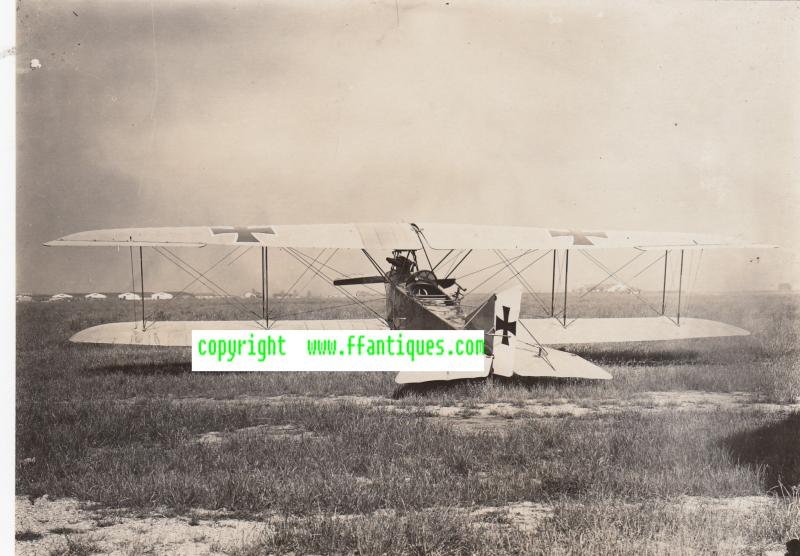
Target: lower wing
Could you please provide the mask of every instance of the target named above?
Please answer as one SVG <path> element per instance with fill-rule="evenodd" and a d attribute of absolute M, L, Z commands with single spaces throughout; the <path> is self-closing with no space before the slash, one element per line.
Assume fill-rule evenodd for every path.
<path fill-rule="evenodd" d="M 252 321 L 159 321 L 148 324 L 144 331 L 140 323 L 126 322 L 103 324 L 80 331 L 71 337 L 70 341 L 80 343 L 90 343 L 181 347 L 192 347 L 192 330 L 264 330 L 263 323 Z M 269 330 L 389 330 L 384 322 L 378 319 L 350 319 L 348 320 L 294 320 L 272 321 Z"/>
<path fill-rule="evenodd" d="M 659 341 L 749 335 L 749 331 L 721 322 L 692 318 L 682 318 L 679 326 L 666 316 L 645 318 L 579 318 L 565 326 L 554 318 L 542 319 L 520 319 L 521 325 L 517 331 L 519 340 L 547 345 L 557 345 L 626 342 Z"/>
<path fill-rule="evenodd" d="M 695 338 L 749 335 L 747 331 L 728 324 L 701 319 L 682 319 L 680 327 L 665 317 L 651 318 L 613 318 L 579 319 L 564 327 L 554 319 L 521 319 L 513 359 L 513 372 L 497 373 L 506 376 L 513 374 L 529 377 L 600 379 L 613 378 L 605 370 L 576 355 L 547 347 L 531 347 L 532 342 L 546 345 L 676 340 Z M 143 331 L 138 323 L 126 322 L 99 325 L 80 331 L 70 338 L 71 342 L 110 344 L 191 347 L 192 330 L 264 330 L 263 325 L 254 321 L 160 321 L 149 324 Z M 271 322 L 270 330 L 388 330 L 386 324 L 378 319 L 349 319 L 345 320 L 288 320 Z M 483 371 L 471 373 L 455 370 L 434 373 L 400 372 L 395 379 L 400 384 L 487 377 L 492 369 L 492 357 L 486 357 Z"/>

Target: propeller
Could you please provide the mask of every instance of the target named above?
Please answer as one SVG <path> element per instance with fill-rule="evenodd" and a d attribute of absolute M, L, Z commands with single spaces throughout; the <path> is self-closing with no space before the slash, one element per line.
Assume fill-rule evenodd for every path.
<path fill-rule="evenodd" d="M 370 276 L 368 277 L 361 277 L 337 279 L 333 281 L 333 286 L 346 286 L 355 285 L 374 284 L 385 283 L 386 279 L 382 276 Z M 455 284 L 456 280 L 455 278 L 436 279 L 436 281 L 439 286 L 446 289 L 451 287 Z"/>
<path fill-rule="evenodd" d="M 386 281 L 383 276 L 372 276 L 368 277 L 362 277 L 350 278 L 336 279 L 332 282 L 334 286 L 342 286 L 355 285 L 370 284 L 385 283 Z"/>

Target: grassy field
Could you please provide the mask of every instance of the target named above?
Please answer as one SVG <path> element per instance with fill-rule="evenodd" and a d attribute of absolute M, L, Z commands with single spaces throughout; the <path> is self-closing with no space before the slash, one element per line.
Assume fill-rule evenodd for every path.
<path fill-rule="evenodd" d="M 534 553 L 759 553 L 800 534 L 800 415 L 789 404 L 800 399 L 797 296 L 769 294 L 694 296 L 689 315 L 721 320 L 753 331 L 752 337 L 618 346 L 575 347 L 571 350 L 609 370 L 616 379 L 602 382 L 497 380 L 452 384 L 406 390 L 395 400 L 393 377 L 383 373 L 191 374 L 188 350 L 69 344 L 68 336 L 90 325 L 132 319 L 131 304 L 115 301 L 17 304 L 17 494 L 74 498 L 106 509 L 194 518 L 200 510 L 265 521 L 260 537 L 213 549 L 238 554 L 285 553 L 529 554 Z M 516 406 L 572 403 L 585 408 L 613 405 L 616 410 L 581 416 L 567 412 L 546 417 L 522 410 L 490 429 L 459 427 L 480 409 L 501 401 Z M 242 319 L 220 300 L 175 300 L 156 304 L 159 319 Z M 305 318 L 354 318 L 371 316 L 359 307 L 326 308 L 342 301 L 306 299 L 275 303 L 274 312 Z M 592 294 L 575 306 L 576 316 L 636 315 L 627 295 Z M 677 399 L 688 391 L 745 395 L 754 404 L 686 409 Z M 675 403 L 652 408 L 640 402 L 654 393 L 676 394 Z M 543 507 L 541 515 L 519 519 L 517 508 Z M 436 411 L 442 407 L 458 408 L 456 417 L 443 420 Z"/>

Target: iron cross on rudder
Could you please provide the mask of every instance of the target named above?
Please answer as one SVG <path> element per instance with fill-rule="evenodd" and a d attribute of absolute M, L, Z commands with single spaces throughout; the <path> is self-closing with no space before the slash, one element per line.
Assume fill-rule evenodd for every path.
<path fill-rule="evenodd" d="M 551 237 L 562 237 L 571 236 L 573 239 L 573 245 L 595 245 L 588 237 L 592 237 L 607 238 L 607 234 L 604 232 L 586 232 L 574 230 L 561 231 L 557 230 L 549 230 Z"/>
<path fill-rule="evenodd" d="M 219 227 L 211 227 L 210 230 L 213 235 L 229 234 L 234 233 L 236 234 L 236 238 L 233 243 L 241 243 L 245 242 L 252 243 L 259 243 L 259 240 L 252 234 L 256 233 L 269 234 L 275 235 L 274 228 L 267 226 L 221 226 Z"/>
<path fill-rule="evenodd" d="M 496 316 L 496 321 L 495 326 L 496 332 L 502 331 L 502 338 L 501 343 L 505 345 L 509 345 L 509 334 L 516 336 L 516 321 L 510 321 L 509 314 L 510 316 L 510 308 L 504 305 L 502 308 L 503 313 L 503 317 Z"/>

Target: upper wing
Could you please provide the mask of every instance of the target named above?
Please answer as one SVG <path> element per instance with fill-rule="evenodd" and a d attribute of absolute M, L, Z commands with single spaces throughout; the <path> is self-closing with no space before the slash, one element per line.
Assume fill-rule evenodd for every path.
<path fill-rule="evenodd" d="M 520 319 L 522 326 L 518 330 L 518 338 L 532 343 L 531 333 L 540 344 L 551 345 L 676 340 L 699 338 L 749 335 L 748 331 L 725 323 L 703 319 L 691 318 L 682 318 L 678 327 L 669 317 L 624 318 L 578 318 L 566 327 L 553 318 L 529 319 Z"/>
<path fill-rule="evenodd" d="M 773 247 L 720 236 L 685 233 L 670 233 L 551 229 L 547 228 L 446 224 L 359 224 L 336 224 L 184 227 L 106 229 L 74 233 L 44 244 L 50 246 L 165 246 L 202 247 L 208 245 L 264 246 L 306 248 L 383 249 L 417 250 L 422 247 L 421 238 L 433 249 L 511 250 L 556 249 L 634 248 L 643 249 L 700 249 L 730 247 Z"/>
<path fill-rule="evenodd" d="M 305 224 L 299 225 L 217 226 L 105 229 L 75 233 L 47 242 L 46 246 L 126 246 L 203 247 L 207 245 L 264 246 L 307 248 L 376 249 L 420 249 L 421 245 L 418 236 L 408 224 Z"/>
<path fill-rule="evenodd" d="M 501 250 L 630 248 L 663 250 L 670 249 L 699 249 L 729 247 L 774 247 L 727 237 L 688 233 L 619 231 L 588 229 L 584 230 L 547 228 L 446 224 L 420 224 L 416 226 L 432 249 L 496 249 Z"/>
<path fill-rule="evenodd" d="M 147 325 L 146 331 L 141 329 L 140 323 L 126 322 L 104 324 L 84 329 L 71 337 L 70 341 L 80 343 L 96 343 L 130 345 L 143 345 L 181 347 L 192 347 L 192 330 L 265 330 L 262 326 L 253 321 L 157 321 Z M 350 320 L 294 320 L 274 321 L 270 330 L 383 330 L 388 328 L 380 319 L 352 319 Z"/>

